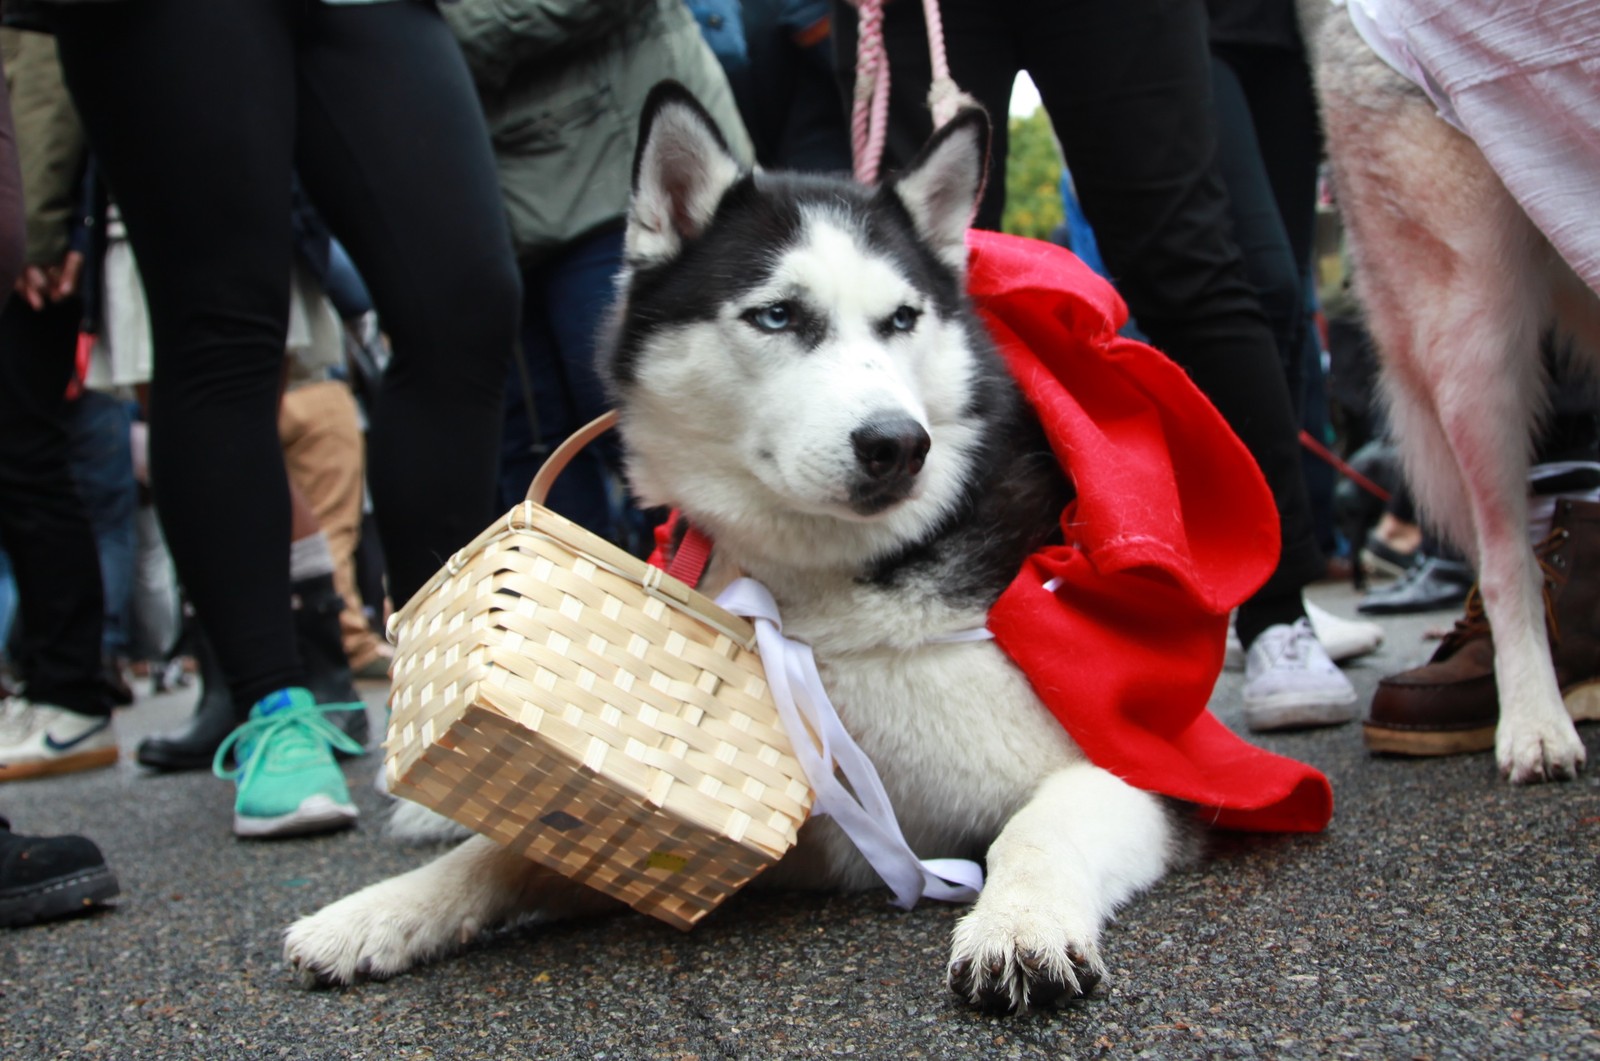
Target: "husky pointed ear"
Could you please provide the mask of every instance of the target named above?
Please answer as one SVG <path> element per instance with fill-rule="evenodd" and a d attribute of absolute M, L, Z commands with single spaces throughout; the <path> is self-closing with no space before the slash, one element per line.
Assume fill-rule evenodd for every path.
<path fill-rule="evenodd" d="M 967 255 L 965 238 L 984 186 L 987 167 L 990 130 L 989 119 L 981 106 L 968 106 L 937 131 L 914 161 L 888 184 L 912 217 L 917 230 L 947 265 L 964 274 Z"/>
<path fill-rule="evenodd" d="M 725 192 L 740 176 L 740 167 L 712 118 L 688 90 L 676 82 L 664 81 L 653 88 L 644 106 L 637 152 L 634 161 L 632 197 L 625 235 L 625 251 L 630 263 L 662 262 L 678 253 L 684 241 L 702 233 Z"/>

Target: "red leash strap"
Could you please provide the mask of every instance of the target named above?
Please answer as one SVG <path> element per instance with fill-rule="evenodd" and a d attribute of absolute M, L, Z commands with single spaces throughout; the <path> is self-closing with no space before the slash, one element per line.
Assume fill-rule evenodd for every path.
<path fill-rule="evenodd" d="M 688 524 L 687 530 L 666 569 L 667 574 L 692 587 L 697 587 L 709 560 L 713 546 L 712 541 L 692 524 Z"/>
<path fill-rule="evenodd" d="M 1299 437 L 1302 446 L 1331 466 L 1339 473 L 1350 479 L 1358 487 L 1386 504 L 1390 499 L 1390 492 L 1357 471 L 1317 440 L 1307 431 L 1301 430 Z"/>

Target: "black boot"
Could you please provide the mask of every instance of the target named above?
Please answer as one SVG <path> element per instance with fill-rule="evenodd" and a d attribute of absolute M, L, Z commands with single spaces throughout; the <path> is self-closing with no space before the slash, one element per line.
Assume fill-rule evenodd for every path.
<path fill-rule="evenodd" d="M 343 646 L 340 618 L 345 602 L 335 587 L 331 574 L 295 580 L 291 586 L 298 650 L 307 678 L 307 686 L 318 704 L 363 703 L 354 685 L 352 673 Z M 327 718 L 364 748 L 368 743 L 369 729 L 366 711 L 332 711 Z"/>
<path fill-rule="evenodd" d="M 140 764 L 162 771 L 210 770 L 216 750 L 226 736 L 247 717 L 247 710 L 237 709 L 215 653 L 203 631 L 197 628 L 194 633 L 193 646 L 200 673 L 201 694 L 194 713 L 187 727 L 179 732 L 145 738 L 137 747 L 136 758 Z"/>
<path fill-rule="evenodd" d="M 80 836 L 28 837 L 12 833 L 6 819 L 0 817 L 0 928 L 12 928 L 82 913 L 118 895 L 119 886 L 96 844 Z"/>

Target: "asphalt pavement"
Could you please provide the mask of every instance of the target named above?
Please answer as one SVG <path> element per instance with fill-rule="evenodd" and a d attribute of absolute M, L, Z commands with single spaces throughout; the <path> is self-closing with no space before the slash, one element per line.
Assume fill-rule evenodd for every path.
<path fill-rule="evenodd" d="M 1415 761 L 1369 757 L 1357 725 L 1255 739 L 1327 772 L 1338 800 L 1333 825 L 1320 836 L 1217 835 L 1201 866 L 1172 876 L 1126 908 L 1102 939 L 1111 974 L 1093 997 L 1055 1011 L 1008 1019 L 962 1007 L 941 983 L 948 936 L 961 910 L 929 902 L 906 914 L 889 906 L 884 891 L 853 895 L 739 895 L 688 934 L 634 913 L 584 923 L 503 930 L 461 954 L 391 980 L 335 991 L 305 991 L 281 961 L 280 933 L 293 918 L 434 855 L 383 837 L 384 798 L 371 788 L 377 754 L 346 767 L 363 820 L 354 832 L 299 840 L 242 843 L 231 836 L 231 785 L 206 774 L 153 776 L 132 763 L 138 738 L 181 723 L 195 697 L 194 689 L 143 699 L 117 717 L 125 760 L 112 770 L 0 786 L 0 809 L 21 833 L 83 832 L 99 842 L 123 887 L 114 909 L 63 922 L 0 933 L 0 1059 L 97 1058 L 992 1058 L 1159 1057 L 1600 1058 L 1600 725 L 1583 729 L 1591 770 L 1576 782 L 1516 789 L 1499 780 L 1490 754 Z M 1449 612 L 1385 620 L 1384 648 L 1347 668 L 1365 700 L 1380 677 L 1426 657 Z M 1225 672 L 1212 702 L 1219 717 L 1239 728 L 1239 675 Z M 1319 585 L 1311 596 L 1334 613 L 1354 615 L 1348 586 Z M 376 724 L 387 688 L 376 682 L 363 688 Z"/>

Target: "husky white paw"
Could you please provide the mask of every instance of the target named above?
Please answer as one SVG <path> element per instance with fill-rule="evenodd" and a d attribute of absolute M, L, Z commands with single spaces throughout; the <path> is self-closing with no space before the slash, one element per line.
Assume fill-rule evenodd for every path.
<path fill-rule="evenodd" d="M 1554 780 L 1569 780 L 1576 777 L 1586 761 L 1586 750 L 1570 718 L 1563 710 L 1550 718 L 1518 723 L 1504 717 L 1496 732 L 1496 755 L 1501 775 L 1515 784 L 1532 783 Z"/>
<path fill-rule="evenodd" d="M 947 977 L 949 988 L 967 1002 L 993 1011 L 1018 1012 L 1057 1005 L 1089 993 L 1102 979 L 1106 969 L 1099 955 L 1096 930 L 1071 923 L 1077 919 L 1049 909 L 1049 903 L 1030 909 L 1027 904 L 989 902 L 987 893 L 955 929 Z"/>
<path fill-rule="evenodd" d="M 384 980 L 444 951 L 466 943 L 478 934 L 480 926 L 471 919 L 454 918 L 396 886 L 397 881 L 385 881 L 334 903 L 290 926 L 285 933 L 284 960 L 299 973 L 303 986 L 338 985 L 371 979 Z"/>

